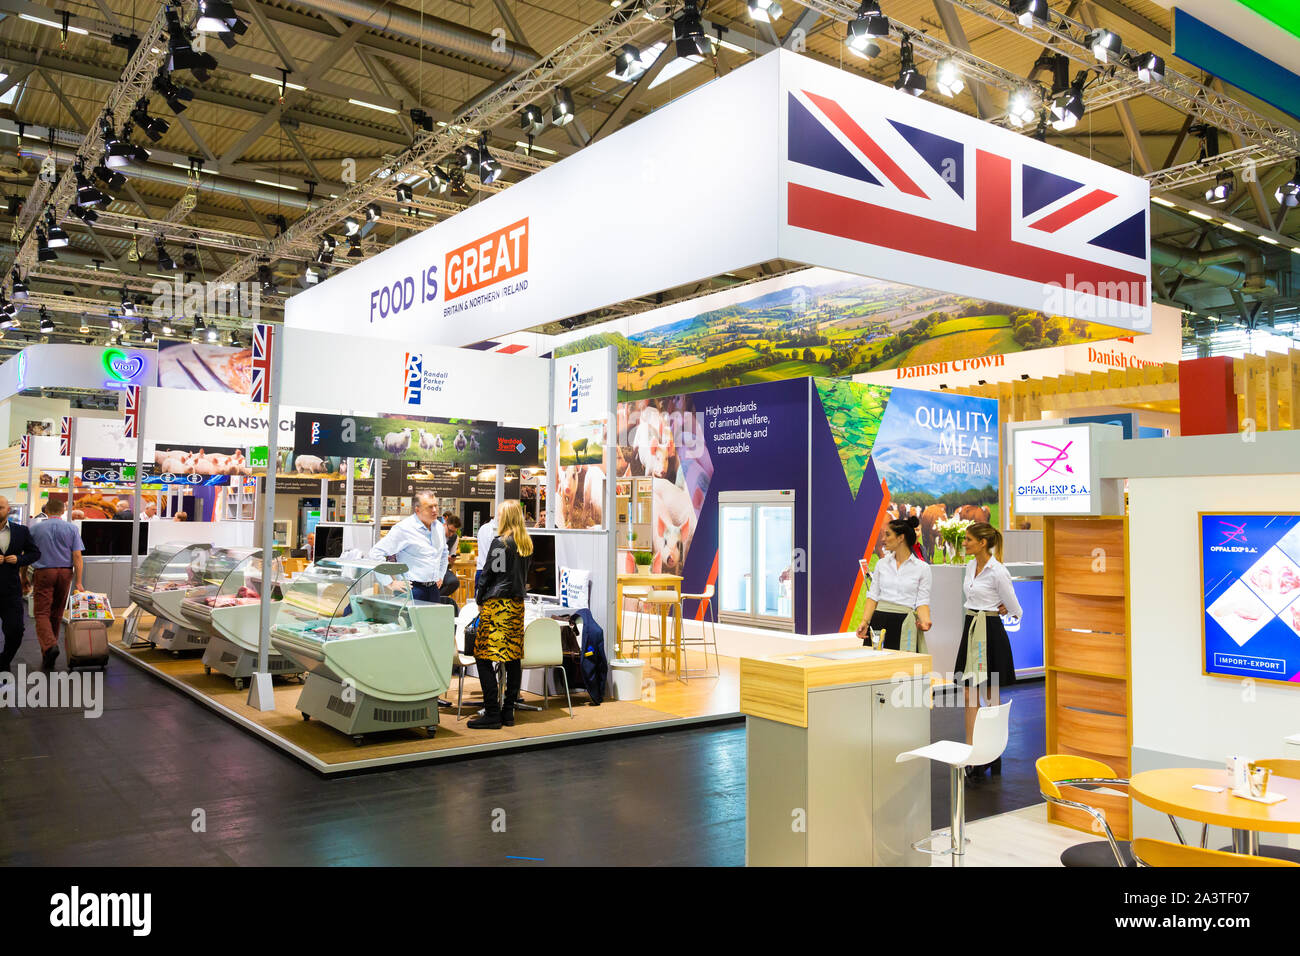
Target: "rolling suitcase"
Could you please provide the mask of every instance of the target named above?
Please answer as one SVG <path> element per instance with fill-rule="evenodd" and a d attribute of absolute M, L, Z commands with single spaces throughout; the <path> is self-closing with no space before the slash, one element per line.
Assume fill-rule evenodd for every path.
<path fill-rule="evenodd" d="M 90 668 L 105 669 L 109 658 L 108 623 L 113 620 L 113 614 L 106 595 L 89 592 L 70 593 L 64 617 L 64 639 L 68 669 Z"/>
<path fill-rule="evenodd" d="M 105 669 L 109 658 L 107 622 L 102 620 L 68 620 L 64 626 L 64 635 L 68 669 Z"/>

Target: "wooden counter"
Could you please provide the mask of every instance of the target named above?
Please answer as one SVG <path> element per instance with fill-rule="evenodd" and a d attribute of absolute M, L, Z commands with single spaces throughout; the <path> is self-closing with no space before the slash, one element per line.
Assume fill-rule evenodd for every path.
<path fill-rule="evenodd" d="M 877 654 L 846 660 L 837 660 L 808 655 L 782 655 L 740 659 L 740 712 L 804 728 L 808 725 L 808 693 L 815 688 L 880 681 L 899 676 L 914 677 L 926 674 L 933 668 L 931 655 L 896 651 L 882 651 Z"/>

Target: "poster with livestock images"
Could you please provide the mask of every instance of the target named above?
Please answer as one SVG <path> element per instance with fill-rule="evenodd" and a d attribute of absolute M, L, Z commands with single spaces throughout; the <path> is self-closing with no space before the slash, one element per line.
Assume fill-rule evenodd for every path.
<path fill-rule="evenodd" d="M 927 561 L 940 563 L 957 557 L 953 548 L 945 549 L 945 530 L 950 545 L 960 538 L 965 522 L 986 521 L 998 525 L 998 417 L 996 400 L 819 378 L 813 380 L 811 454 L 812 462 L 812 535 L 809 558 L 817 570 L 812 615 L 815 634 L 854 630 L 862 619 L 869 580 L 861 573 L 860 559 L 873 569 L 881 554 L 880 531 L 888 520 L 914 515 L 919 519 L 918 540 Z"/>
<path fill-rule="evenodd" d="M 603 528 L 606 487 L 606 477 L 604 460 L 605 422 L 591 422 L 557 426 L 556 435 L 558 454 L 556 478 L 560 508 L 556 515 L 556 527 L 569 529 Z"/>
<path fill-rule="evenodd" d="M 794 550 L 787 574 L 776 585 L 790 588 L 797 634 L 830 634 L 853 630 L 860 620 L 867 587 L 858 562 L 876 558 L 882 523 L 905 511 L 918 514 L 931 555 L 940 552 L 941 524 L 953 519 L 997 521 L 998 456 L 996 400 L 866 385 L 836 379 L 806 378 L 620 403 L 615 480 L 647 475 L 653 477 L 651 571 L 684 574 L 683 590 L 698 593 L 719 580 L 718 496 L 723 492 L 790 491 L 794 498 Z M 636 571 L 631 551 L 619 553 L 620 574 Z"/>
<path fill-rule="evenodd" d="M 1279 682 L 1300 688 L 1300 513 L 1276 514 L 1240 514 L 1206 513 L 1199 515 L 1203 593 L 1203 666 L 1205 675 L 1238 679 L 1247 678 Z"/>
<path fill-rule="evenodd" d="M 277 450 L 277 477 L 308 477 L 316 479 L 341 480 L 346 478 L 345 459 L 338 456 L 323 456 L 315 454 L 298 454 L 291 449 L 281 448 Z M 265 469 L 259 469 L 254 472 L 260 475 L 265 473 Z"/>
<path fill-rule="evenodd" d="M 294 455 L 328 458 L 359 458 L 453 463 L 458 464 L 502 464 L 530 467 L 538 465 L 539 431 L 535 428 L 512 428 L 499 426 L 495 423 L 455 419 L 350 416 L 299 412 L 295 416 Z"/>
<path fill-rule="evenodd" d="M 718 496 L 721 492 L 777 489 L 793 491 L 795 505 L 794 549 L 808 549 L 807 494 L 808 379 L 797 380 L 624 402 L 619 404 L 617 423 L 616 478 L 652 477 L 651 540 L 651 573 L 683 574 L 683 591 L 699 593 L 710 583 L 718 585 Z M 807 575 L 792 574 L 778 584 L 792 590 L 796 632 L 807 627 Z M 619 553 L 618 573 L 636 573 L 631 550 Z"/>
<path fill-rule="evenodd" d="M 810 376 L 844 376 L 1113 339 L 1126 334 L 1123 329 L 872 278 L 815 268 L 622 318 L 558 338 L 554 353 L 557 358 L 611 345 L 617 349 L 619 400 L 629 401 Z"/>
<path fill-rule="evenodd" d="M 142 481 L 153 483 L 197 485 L 219 485 L 231 483 L 230 479 L 252 476 L 247 449 L 241 448 L 158 443 L 154 451 L 152 462 L 145 462 Z"/>

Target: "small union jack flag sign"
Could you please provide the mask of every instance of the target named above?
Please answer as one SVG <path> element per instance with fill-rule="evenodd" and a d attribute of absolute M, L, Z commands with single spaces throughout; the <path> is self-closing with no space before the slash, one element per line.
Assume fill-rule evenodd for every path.
<path fill-rule="evenodd" d="M 71 440 L 71 416 L 62 416 L 60 422 L 60 434 L 59 455 L 64 456 L 69 455 Z"/>
<path fill-rule="evenodd" d="M 140 405 L 140 386 L 129 386 L 125 389 L 124 438 L 137 438 L 139 424 L 138 420 Z"/>
<path fill-rule="evenodd" d="M 258 403 L 269 403 L 271 399 L 271 386 L 273 367 L 273 351 L 274 329 L 272 325 L 259 323 L 254 326 L 251 363 L 252 377 L 251 400 Z"/>

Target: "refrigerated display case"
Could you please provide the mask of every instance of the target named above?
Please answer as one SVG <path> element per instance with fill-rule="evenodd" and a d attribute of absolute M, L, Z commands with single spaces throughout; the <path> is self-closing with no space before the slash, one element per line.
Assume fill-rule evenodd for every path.
<path fill-rule="evenodd" d="M 123 642 L 129 644 L 138 639 L 175 654 L 188 650 L 203 650 L 209 639 L 201 623 L 190 620 L 183 614 L 182 603 L 187 591 L 203 583 L 203 571 L 211 544 L 170 542 L 154 547 L 136 569 L 129 592 L 132 603 L 124 627 Z M 140 639 L 137 632 L 140 613 L 152 614 L 155 620 L 147 635 Z"/>
<path fill-rule="evenodd" d="M 455 646 L 453 607 L 413 600 L 409 591 L 394 586 L 408 573 L 406 565 L 359 559 L 322 559 L 307 573 L 287 583 L 270 639 L 275 650 L 299 663 L 307 675 L 297 706 L 305 719 L 314 718 L 346 734 L 358 745 L 367 733 L 422 727 L 432 736 L 438 723 L 438 699 L 449 687 Z"/>
<path fill-rule="evenodd" d="M 233 679 L 236 689 L 242 689 L 254 671 L 257 663 L 264 573 L 261 548 L 213 548 L 209 555 L 204 572 L 204 583 L 187 592 L 182 607 L 189 618 L 202 622 L 210 639 L 203 658 L 205 672 L 217 671 Z M 302 673 L 302 669 L 293 661 L 271 650 L 268 656 L 268 672 L 273 676 L 292 677 Z M 269 578 L 273 615 L 281 598 L 284 575 L 282 563 L 278 557 L 273 557 Z"/>
<path fill-rule="evenodd" d="M 794 492 L 789 490 L 745 492 L 724 492 L 719 495 L 719 620 L 731 623 L 785 630 L 794 629 Z"/>

